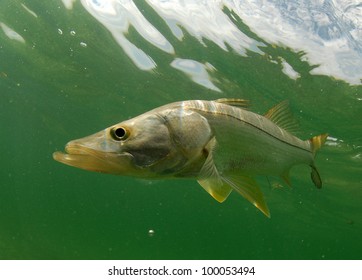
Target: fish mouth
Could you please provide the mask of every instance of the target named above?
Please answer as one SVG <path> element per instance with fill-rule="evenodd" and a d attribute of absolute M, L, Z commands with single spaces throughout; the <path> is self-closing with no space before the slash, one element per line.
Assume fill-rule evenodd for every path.
<path fill-rule="evenodd" d="M 65 153 L 63 152 L 57 151 L 53 153 L 53 159 L 64 164 L 86 170 L 105 173 L 116 174 L 121 174 L 126 175 L 131 172 L 134 168 L 132 163 L 133 159 L 132 155 L 128 153 L 123 153 L 105 152 L 97 150 L 75 143 L 70 142 L 66 145 L 65 149 Z"/>

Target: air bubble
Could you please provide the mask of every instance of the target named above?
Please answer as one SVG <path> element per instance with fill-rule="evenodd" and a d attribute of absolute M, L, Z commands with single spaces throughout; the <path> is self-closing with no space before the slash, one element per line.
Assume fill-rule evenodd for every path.
<path fill-rule="evenodd" d="M 151 237 L 153 237 L 155 233 L 153 229 L 151 229 L 148 231 L 148 235 Z"/>

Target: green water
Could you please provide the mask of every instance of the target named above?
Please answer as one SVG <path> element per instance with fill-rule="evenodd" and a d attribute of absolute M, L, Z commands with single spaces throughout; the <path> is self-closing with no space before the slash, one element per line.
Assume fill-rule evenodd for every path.
<path fill-rule="evenodd" d="M 141 4 L 144 14 L 175 48 L 176 55 L 164 52 L 150 44 L 131 27 L 126 37 L 140 48 L 151 54 L 158 67 L 152 71 L 141 71 L 129 58 L 115 41 L 110 33 L 76 1 L 72 10 L 66 9 L 60 1 L 34 1 L 3 0 L 0 4 L 0 21 L 21 35 L 26 43 L 10 39 L 0 28 L 0 125 L 1 131 L 0 160 L 0 259 L 361 259 L 362 245 L 362 108 L 361 104 L 362 88 L 326 76 L 310 75 L 310 70 L 314 68 L 302 59 L 303 53 L 295 53 L 286 48 L 265 44 L 262 55 L 249 51 L 245 57 L 224 49 L 205 39 L 205 46 L 186 32 L 182 41 L 178 40 L 154 11 L 145 4 Z M 334 139 L 321 150 L 316 161 L 325 186 L 319 191 L 311 183 L 309 167 L 295 167 L 291 173 L 293 187 L 271 188 L 277 179 L 258 178 L 271 212 L 271 219 L 267 218 L 242 197 L 234 193 L 222 205 L 215 201 L 193 180 L 148 181 L 88 172 L 63 165 L 52 160 L 52 152 L 63 149 L 67 141 L 91 134 L 111 125 L 169 102 L 192 99 L 216 99 L 222 97 L 233 97 L 251 100 L 253 111 L 262 113 L 280 101 L 288 99 L 295 116 L 300 124 L 299 137 L 305 139 L 327 131 Z M 209 89 L 194 82 L 191 78 L 169 65 L 177 56 L 213 65 L 218 71 L 209 71 L 211 81 L 221 92 Z M 291 79 L 282 72 L 281 65 L 270 60 L 279 61 L 281 56 L 302 76 L 296 80 Z M 250 37 L 263 42 L 233 13 L 237 27 Z M 21 4 L 36 13 L 37 17 L 27 12 Z"/>

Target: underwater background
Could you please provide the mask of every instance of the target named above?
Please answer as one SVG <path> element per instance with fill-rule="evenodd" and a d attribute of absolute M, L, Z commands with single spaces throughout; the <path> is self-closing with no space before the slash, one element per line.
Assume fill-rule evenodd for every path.
<path fill-rule="evenodd" d="M 353 0 L 337 1 L 251 1 L 190 1 L 65 0 L 61 1 L 19 0 L 0 0 L 0 129 L 0 259 L 362 259 L 362 3 Z M 292 188 L 285 186 L 279 178 L 257 178 L 271 211 L 270 219 L 234 191 L 222 205 L 215 201 L 193 180 L 170 180 L 150 181 L 89 172 L 63 165 L 53 160 L 52 152 L 62 151 L 68 141 L 86 136 L 161 105 L 176 101 L 194 99 L 214 100 L 220 98 L 241 98 L 250 100 L 252 111 L 262 114 L 281 101 L 289 99 L 291 110 L 301 126 L 297 136 L 304 140 L 327 131 L 331 137 L 317 155 L 316 163 L 323 181 L 323 189 L 316 189 L 311 181 L 309 166 L 294 167 L 291 172 Z"/>

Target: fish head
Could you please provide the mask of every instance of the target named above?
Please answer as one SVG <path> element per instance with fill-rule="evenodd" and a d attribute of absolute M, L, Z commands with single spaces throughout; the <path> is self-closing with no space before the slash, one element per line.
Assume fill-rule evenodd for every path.
<path fill-rule="evenodd" d="M 119 123 L 87 137 L 71 141 L 65 146 L 65 152 L 54 152 L 53 158 L 62 163 L 75 167 L 91 171 L 121 175 L 147 178 L 154 177 L 193 177 L 197 175 L 207 156 L 204 147 L 209 140 L 211 132 L 206 120 L 198 114 L 181 109 L 167 109 L 165 110 L 154 110 L 129 120 Z"/>
<path fill-rule="evenodd" d="M 65 146 L 65 153 L 61 152 L 54 152 L 53 158 L 62 163 L 75 167 L 91 171 L 121 175 L 126 175 L 140 177 L 149 177 L 156 176 L 163 172 L 171 163 L 176 164 L 175 162 L 181 160 L 175 148 L 170 131 L 164 118 L 158 114 L 144 114 L 135 118 L 119 123 L 92 135 L 79 139 L 71 141 Z"/>

